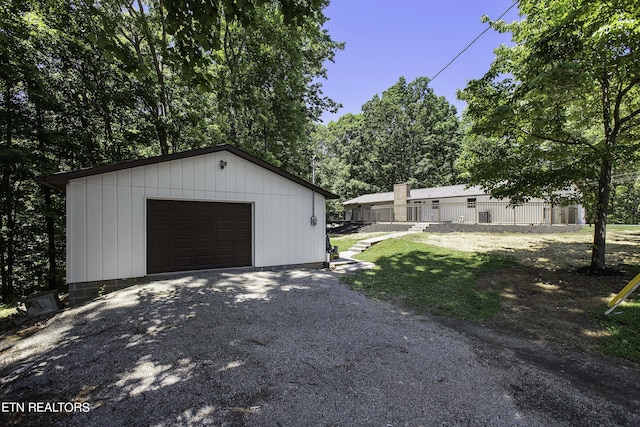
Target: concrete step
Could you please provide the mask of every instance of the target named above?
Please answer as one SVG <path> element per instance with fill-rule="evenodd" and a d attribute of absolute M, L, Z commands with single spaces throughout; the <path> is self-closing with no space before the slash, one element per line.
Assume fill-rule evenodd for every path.
<path fill-rule="evenodd" d="M 429 226 L 429 224 L 427 223 L 417 223 L 408 230 L 408 231 L 417 232 L 424 232 Z"/>
<path fill-rule="evenodd" d="M 364 240 L 358 242 L 350 248 L 349 247 L 348 251 L 354 253 L 359 253 L 363 252 L 368 249 L 372 246 L 381 241 L 391 238 L 397 237 L 408 234 L 412 232 L 408 231 L 406 232 L 402 232 L 386 235 Z"/>
<path fill-rule="evenodd" d="M 373 243 L 367 242 L 362 242 L 362 241 L 357 243 L 347 250 L 354 252 L 360 253 L 365 251 L 378 242 L 371 242 Z"/>
<path fill-rule="evenodd" d="M 360 248 L 364 250 L 370 248 L 372 245 L 372 243 L 364 242 L 358 242 L 352 247 Z"/>

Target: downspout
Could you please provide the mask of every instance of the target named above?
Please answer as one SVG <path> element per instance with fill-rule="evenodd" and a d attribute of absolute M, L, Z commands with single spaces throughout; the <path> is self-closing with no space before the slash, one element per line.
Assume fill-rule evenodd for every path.
<path fill-rule="evenodd" d="M 312 216 L 310 221 L 313 226 L 317 225 L 317 218 L 315 214 L 315 190 L 312 190 Z M 312 183 L 315 187 L 315 172 L 316 156 L 314 155 L 312 159 Z"/>
<path fill-rule="evenodd" d="M 311 225 L 317 225 L 317 218 L 315 214 L 315 190 L 312 190 L 312 210 Z"/>

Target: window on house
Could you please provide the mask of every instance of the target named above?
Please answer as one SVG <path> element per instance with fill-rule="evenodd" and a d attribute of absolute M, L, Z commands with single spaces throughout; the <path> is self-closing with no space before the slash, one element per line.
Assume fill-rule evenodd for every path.
<path fill-rule="evenodd" d="M 432 209 L 439 209 L 439 200 L 432 200 L 431 205 Z"/>
<path fill-rule="evenodd" d="M 476 206 L 476 198 L 467 198 L 467 207 L 470 208 L 475 208 Z"/>

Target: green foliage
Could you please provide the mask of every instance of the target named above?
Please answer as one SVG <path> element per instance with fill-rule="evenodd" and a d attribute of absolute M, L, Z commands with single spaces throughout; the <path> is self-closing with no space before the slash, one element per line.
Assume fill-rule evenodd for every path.
<path fill-rule="evenodd" d="M 17 314 L 16 308 L 14 305 L 10 305 L 0 304 L 0 320 L 5 320 L 3 319 L 9 318 Z"/>
<path fill-rule="evenodd" d="M 174 48 L 187 73 L 195 74 L 199 67 L 208 65 L 208 52 L 220 50 L 225 42 L 221 34 L 227 23 L 237 24 L 249 30 L 261 23 L 259 13 L 260 9 L 271 8 L 279 10 L 287 26 L 293 27 L 302 24 L 307 17 L 317 18 L 322 15 L 322 9 L 327 6 L 328 1 L 322 0 L 200 0 L 185 2 L 166 0 L 158 1 L 159 8 L 164 8 L 166 12 L 165 22 L 168 34 L 174 36 L 175 44 Z"/>
<path fill-rule="evenodd" d="M 428 86 L 429 80 L 422 76 L 409 83 L 403 77 L 380 96 L 376 95 L 362 107 L 362 113 L 357 115 L 347 114 L 338 120 L 316 130 L 313 137 L 322 155 L 319 161 L 321 179 L 326 182 L 326 186 L 344 199 L 352 198 L 368 192 L 390 191 L 396 183 L 409 182 L 415 187 L 426 187 L 452 184 L 457 182 L 453 164 L 459 153 L 460 137 L 455 109 L 442 97 L 436 96 Z"/>
<path fill-rule="evenodd" d="M 474 320 L 488 319 L 500 311 L 499 293 L 495 292 L 485 292 L 477 290 L 474 285 L 477 279 L 488 272 L 513 265 L 510 261 L 493 256 L 450 250 L 414 242 L 404 238 L 382 241 L 359 256 L 359 259 L 376 263 L 375 270 L 362 271 L 343 279 L 355 289 L 361 291 L 372 297 L 397 301 L 416 309 L 444 316 Z"/>
<path fill-rule="evenodd" d="M 319 79 L 326 76 L 322 63 L 341 47 L 323 30 L 325 1 L 256 0 L 183 2 L 106 0 L 99 2 L 78 2 L 27 0 L 10 0 L 0 3 L 0 269 L 3 301 L 49 287 L 63 287 L 64 257 L 64 196 L 54 194 L 46 204 L 43 189 L 35 185 L 36 176 L 229 142 L 295 173 L 309 178 L 312 148 L 309 144 L 309 133 L 313 120 L 336 104 L 321 95 Z M 49 244 L 53 231 L 58 236 L 54 246 Z"/>
<path fill-rule="evenodd" d="M 610 203 L 608 222 L 615 224 L 640 224 L 640 170 L 637 165 L 637 160 L 633 164 L 623 168 L 624 173 L 619 173 L 620 170 L 614 175 Z"/>
<path fill-rule="evenodd" d="M 375 180 L 382 187 L 388 189 L 397 183 L 408 182 L 417 188 L 450 184 L 454 181 L 453 163 L 458 154 L 459 145 L 458 122 L 455 109 L 442 97 L 437 97 L 428 86 L 429 80 L 422 76 L 408 84 L 402 76 L 397 83 L 383 93 L 381 97 L 375 96 L 363 106 L 363 137 L 368 146 L 376 148 L 373 171 Z"/>
<path fill-rule="evenodd" d="M 267 153 L 269 161 L 292 172 L 306 177 L 310 172 L 312 153 L 306 143 L 312 121 L 318 120 L 323 110 L 334 110 L 336 103 L 322 95 L 321 86 L 313 81 L 326 74 L 323 63 L 326 59 L 332 60 L 335 50 L 341 48 L 341 44 L 333 42 L 320 26 L 325 21 L 324 17 L 302 19 L 297 27 L 286 25 L 284 15 L 275 7 L 256 8 L 256 23 L 248 28 L 232 23 L 224 27 L 223 48 L 215 53 L 212 79 L 219 90 L 217 94 L 218 115 L 224 125 L 222 129 L 227 141 L 233 141 L 234 145 L 260 157 Z"/>
<path fill-rule="evenodd" d="M 336 122 L 331 122 L 327 127 L 318 125 L 312 134 L 312 142 L 317 148 L 317 182 L 322 186 L 331 190 L 345 199 L 351 198 L 370 191 L 374 188 L 371 173 L 373 165 L 369 160 L 369 156 L 363 143 L 362 136 L 363 121 L 361 115 L 348 114 L 343 116 Z"/>
<path fill-rule="evenodd" d="M 470 184 L 480 184 L 497 197 L 511 197 L 515 202 L 532 197 L 554 197 L 555 192 L 576 186 L 579 191 L 576 195 L 587 208 L 595 224 L 592 268 L 604 268 L 604 240 L 613 170 L 631 161 L 640 147 L 638 132 L 640 121 L 640 23 L 636 1 L 628 0 L 612 2 L 556 0 L 541 2 L 529 0 L 518 2 L 523 20 L 508 24 L 501 23 L 498 28 L 512 32 L 515 46 L 496 48 L 496 59 L 483 79 L 471 81 L 458 97 L 468 102 L 466 116 L 472 132 L 465 140 L 459 165 Z"/>

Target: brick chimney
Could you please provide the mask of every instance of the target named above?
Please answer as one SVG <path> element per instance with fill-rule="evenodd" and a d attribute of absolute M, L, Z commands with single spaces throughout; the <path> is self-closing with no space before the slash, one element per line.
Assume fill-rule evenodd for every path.
<path fill-rule="evenodd" d="M 400 184 L 394 184 L 394 221 L 407 221 L 407 209 L 408 199 L 410 195 L 410 183 L 404 183 Z"/>

